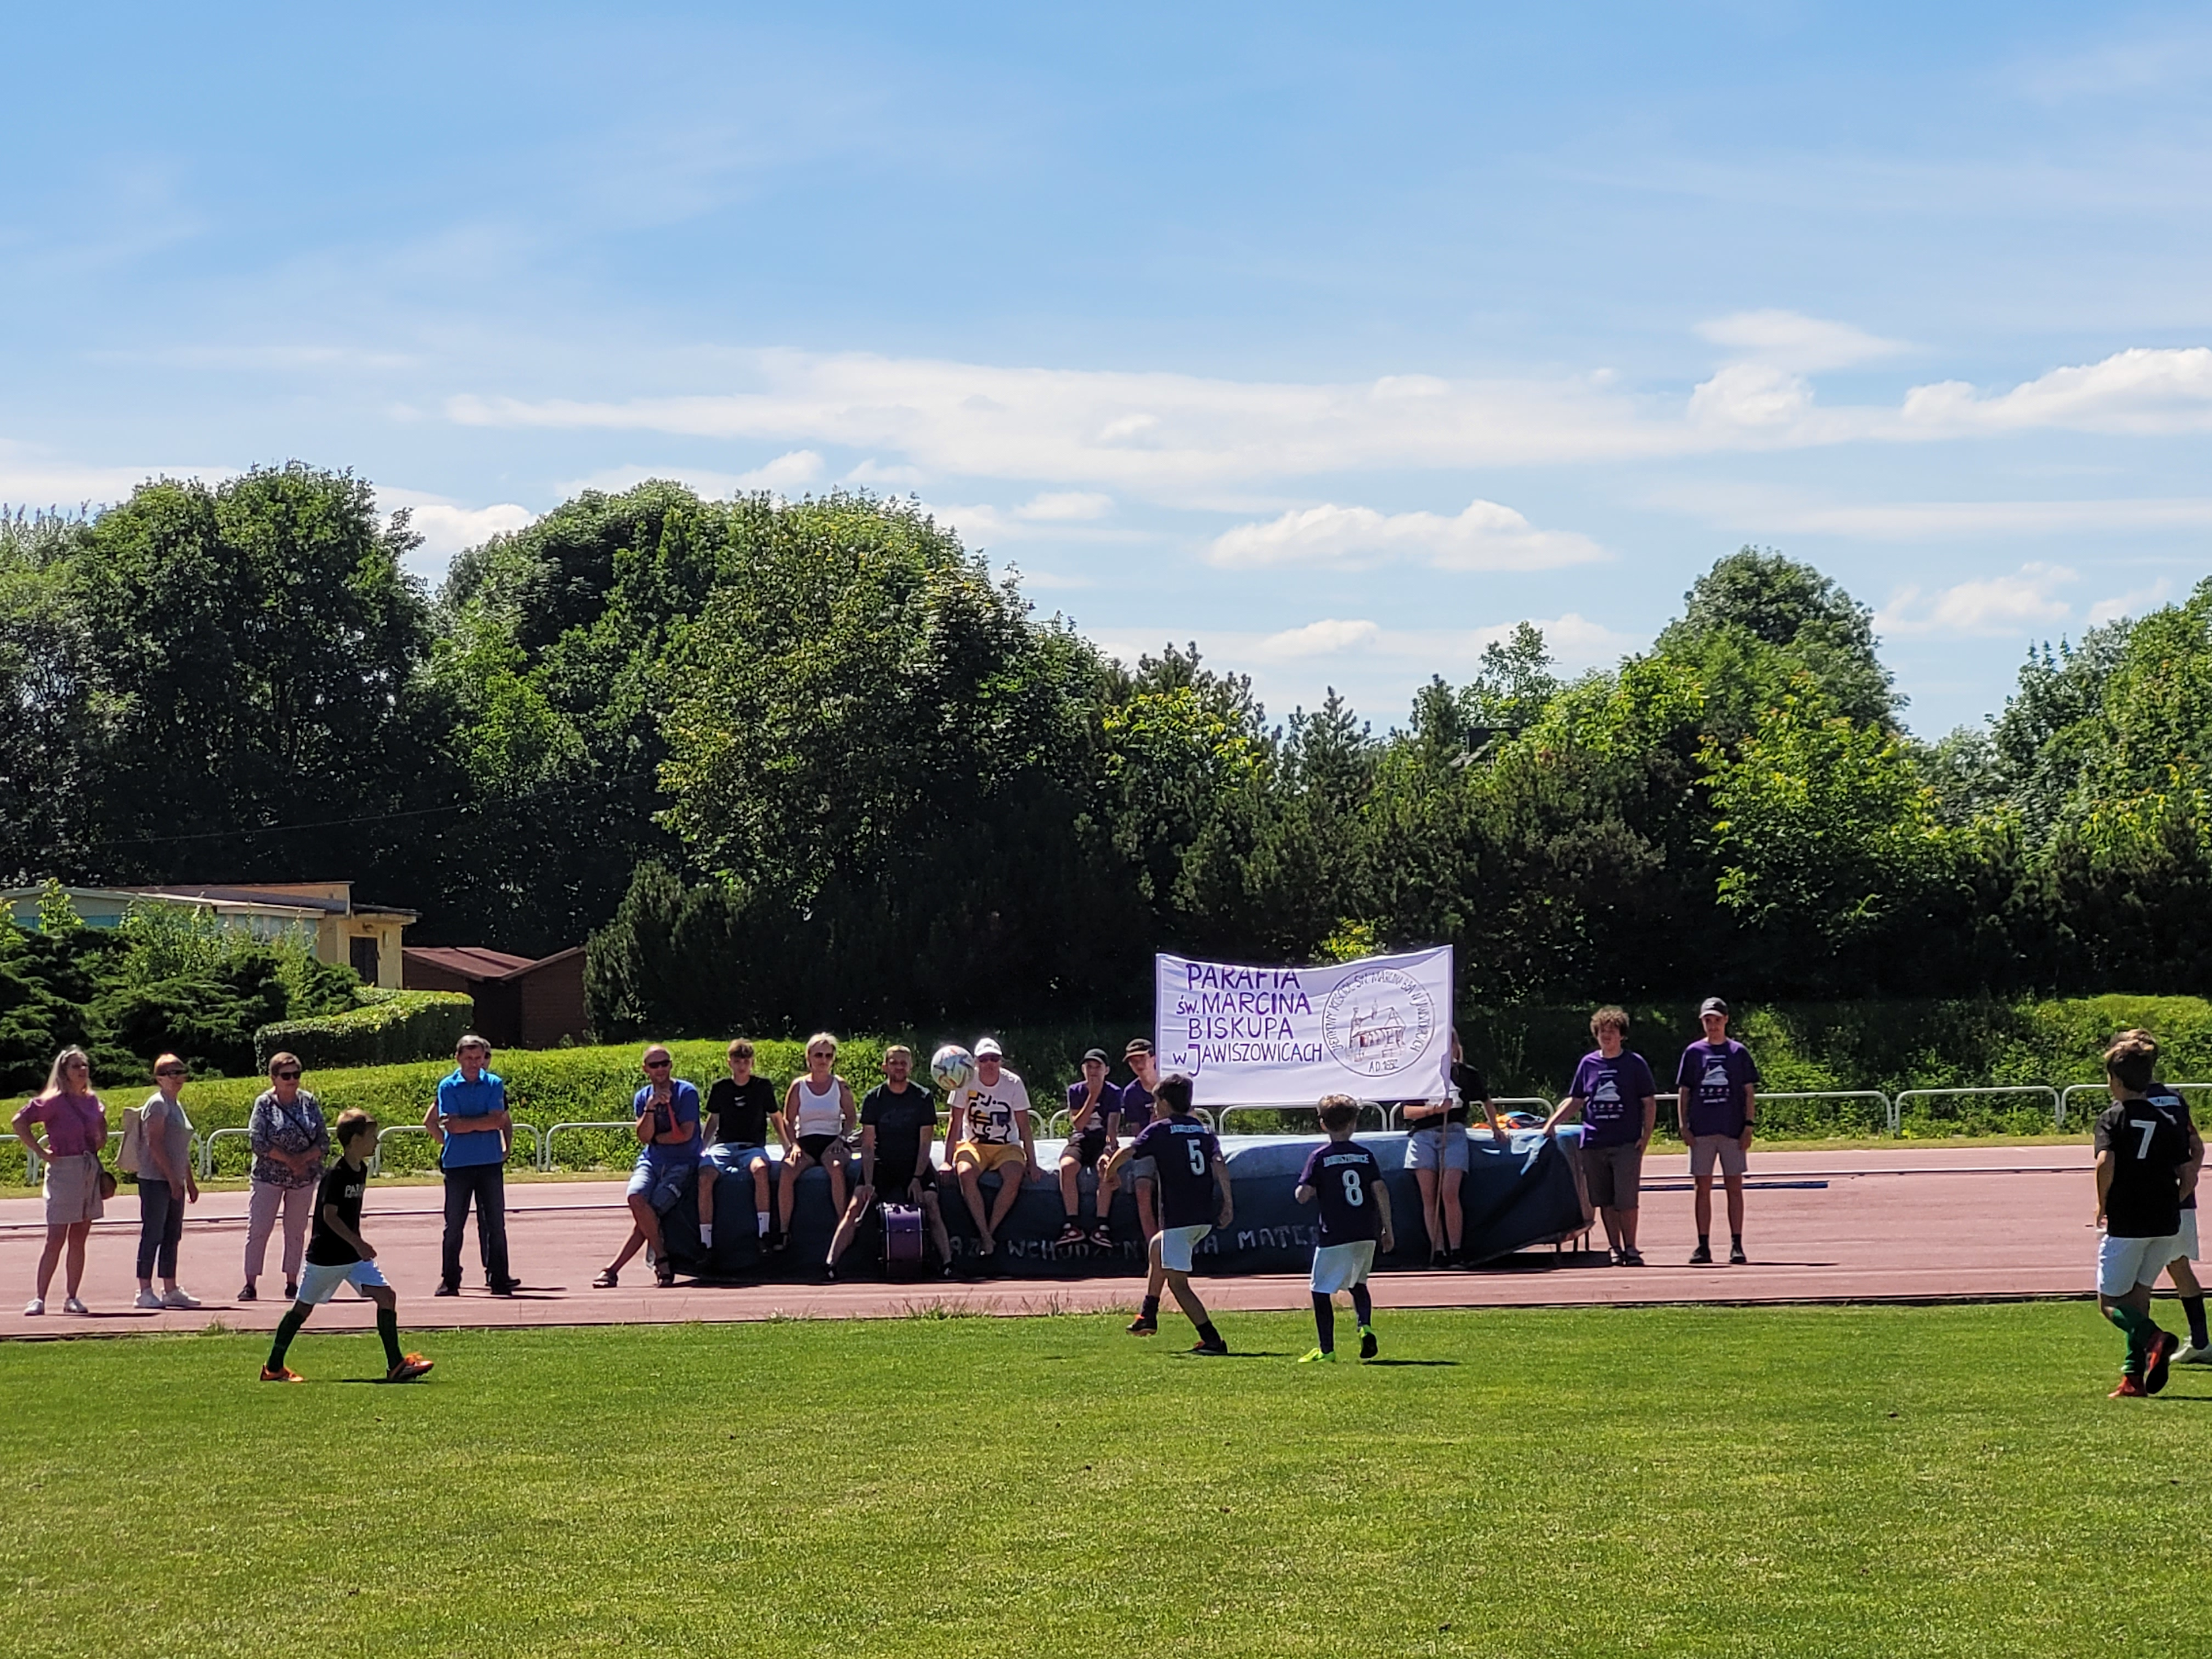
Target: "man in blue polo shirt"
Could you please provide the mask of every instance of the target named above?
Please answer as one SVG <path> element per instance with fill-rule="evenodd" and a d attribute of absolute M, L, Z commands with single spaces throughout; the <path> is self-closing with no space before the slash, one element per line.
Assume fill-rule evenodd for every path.
<path fill-rule="evenodd" d="M 441 1144 L 440 1160 L 445 1194 L 441 1283 L 436 1296 L 459 1294 L 461 1244 L 471 1200 L 476 1206 L 481 1257 L 488 1286 L 494 1296 L 510 1295 L 518 1283 L 510 1276 L 504 1216 L 503 1173 L 511 1140 L 512 1126 L 501 1078 L 488 1069 L 492 1050 L 484 1037 L 470 1033 L 460 1039 L 456 1050 L 457 1070 L 437 1085 L 434 1114 Z"/>

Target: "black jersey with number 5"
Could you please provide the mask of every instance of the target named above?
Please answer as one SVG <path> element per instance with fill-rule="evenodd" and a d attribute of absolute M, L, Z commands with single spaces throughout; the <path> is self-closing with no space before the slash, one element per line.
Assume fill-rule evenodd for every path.
<path fill-rule="evenodd" d="M 1334 1142 L 1316 1149 L 1309 1158 L 1297 1184 L 1315 1189 L 1319 1214 L 1318 1240 L 1322 1246 L 1330 1246 L 1380 1238 L 1380 1219 L 1374 1195 L 1383 1177 L 1376 1155 L 1355 1141 Z"/>
<path fill-rule="evenodd" d="M 2171 1107 L 2142 1097 L 2117 1101 L 2098 1119 L 2094 1137 L 2096 1152 L 2112 1155 L 2113 1169 L 2105 1205 L 2108 1235 L 2115 1237 L 2159 1238 L 2179 1231 L 2179 1170 L 2189 1158 L 2189 1136 L 2179 1115 Z"/>
<path fill-rule="evenodd" d="M 1162 1226 L 1192 1226 L 1212 1222 L 1219 1211 L 1212 1170 L 1213 1162 L 1221 1156 L 1218 1139 L 1204 1123 L 1193 1117 L 1154 1119 L 1139 1135 L 1133 1147 L 1133 1156 L 1152 1158 L 1156 1164 Z"/>

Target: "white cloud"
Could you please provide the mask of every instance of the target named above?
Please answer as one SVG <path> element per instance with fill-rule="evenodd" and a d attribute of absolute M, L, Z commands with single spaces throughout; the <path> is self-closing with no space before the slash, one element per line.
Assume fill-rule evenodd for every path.
<path fill-rule="evenodd" d="M 732 492 L 764 490 L 782 494 L 811 483 L 822 476 L 825 467 L 822 456 L 809 449 L 799 449 L 783 454 L 757 468 L 738 475 Z"/>
<path fill-rule="evenodd" d="M 2062 566 L 2032 562 L 2013 574 L 1966 581 L 1927 596 L 1917 585 L 1899 588 L 1875 617 L 1876 627 L 1884 633 L 1900 635 L 2000 635 L 2066 620 L 2071 613 L 2069 605 L 2056 591 L 2078 580 L 2077 572 Z"/>
<path fill-rule="evenodd" d="M 924 483 L 925 474 L 920 468 L 902 465 L 885 465 L 871 457 L 860 462 L 847 473 L 842 482 L 872 486 L 913 487 Z"/>
<path fill-rule="evenodd" d="M 157 477 L 194 477 L 214 483 L 236 475 L 237 467 L 208 465 L 96 466 L 62 459 L 44 447 L 0 439 L 0 504 L 36 511 L 52 508 L 73 512 L 87 505 L 97 507 L 126 500 L 138 484 Z"/>
<path fill-rule="evenodd" d="M 1964 381 L 1947 381 L 1915 387 L 1905 398 L 1901 418 L 1906 431 L 1931 434 L 2048 428 L 2151 435 L 2212 430 L 2212 348 L 2130 348 L 2094 363 L 2057 368 L 2002 393 L 1985 397 Z"/>
<path fill-rule="evenodd" d="M 1032 522 L 1053 522 L 1096 520 L 1104 515 L 1111 507 L 1111 496 L 1095 492 L 1076 491 L 1042 492 L 1015 511 L 1016 517 Z"/>
<path fill-rule="evenodd" d="M 1267 660 L 1278 661 L 1334 654 L 1380 641 L 1382 633 L 1377 623 L 1369 620 L 1324 619 L 1263 637 L 1249 647 L 1249 654 Z"/>
<path fill-rule="evenodd" d="M 1814 398 L 1812 386 L 1802 376 L 1780 366 L 1761 362 L 1741 362 L 1725 366 L 1693 389 L 1686 409 L 1691 422 L 1704 428 L 1771 429 L 1796 425 L 1813 411 Z"/>
<path fill-rule="evenodd" d="M 475 508 L 461 507 L 445 497 L 383 485 L 376 491 L 380 508 L 387 513 L 404 508 L 409 512 L 410 527 L 423 537 L 423 544 L 408 557 L 408 567 L 433 578 L 442 574 L 453 556 L 495 535 L 523 529 L 539 515 L 516 503 L 503 503 Z"/>
<path fill-rule="evenodd" d="M 1311 564 L 1354 568 L 1395 559 L 1414 559 L 1443 569 L 1492 571 L 1546 569 L 1603 560 L 1608 556 L 1596 543 L 1577 532 L 1538 531 L 1520 512 L 1478 498 L 1455 517 L 1422 512 L 1385 514 L 1370 507 L 1326 505 L 1286 512 L 1273 520 L 1238 526 L 1216 538 L 1207 550 L 1208 562 L 1231 568 Z"/>
<path fill-rule="evenodd" d="M 2161 576 L 2145 586 L 2094 601 L 2087 608 L 2085 618 L 2092 626 L 2128 617 L 2137 617 L 2172 599 L 2174 589 L 2171 579 Z"/>
<path fill-rule="evenodd" d="M 1735 313 L 1698 324 L 1696 332 L 1707 340 L 1790 369 L 1806 371 L 1842 367 L 1907 350 L 1904 343 L 1881 338 L 1846 324 L 1809 317 L 1787 310 L 1770 309 Z"/>
<path fill-rule="evenodd" d="M 1646 505 L 1678 510 L 1756 536 L 1792 533 L 1829 534 L 1883 540 L 1924 540 L 2000 534 L 2013 536 L 2069 534 L 2134 529 L 2212 527 L 2212 496 L 1840 502 L 1810 497 L 1794 490 L 1764 486 L 1702 485 L 1662 488 L 1643 497 Z"/>

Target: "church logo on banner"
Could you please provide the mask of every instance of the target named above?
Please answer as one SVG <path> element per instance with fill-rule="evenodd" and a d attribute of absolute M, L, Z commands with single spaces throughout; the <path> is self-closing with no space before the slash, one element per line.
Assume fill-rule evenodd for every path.
<path fill-rule="evenodd" d="M 1435 1005 L 1426 988 L 1413 975 L 1394 968 L 1376 966 L 1340 982 L 1322 1004 L 1320 1030 L 1328 1050 L 1340 1064 L 1365 1078 L 1384 1079 L 1409 1070 L 1427 1053 L 1437 1026 Z"/>

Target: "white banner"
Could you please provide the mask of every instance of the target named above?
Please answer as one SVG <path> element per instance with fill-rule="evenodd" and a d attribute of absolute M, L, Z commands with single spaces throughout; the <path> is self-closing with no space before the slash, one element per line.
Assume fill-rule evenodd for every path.
<path fill-rule="evenodd" d="M 1448 1092 L 1453 980 L 1453 951 L 1445 948 L 1305 968 L 1267 968 L 1205 963 L 1161 953 L 1156 957 L 1156 1051 L 1160 1073 L 1182 1072 L 1194 1079 L 1198 1104 L 1311 1104 L 1328 1093 L 1342 1092 L 1369 1100 L 1441 1099 Z"/>

